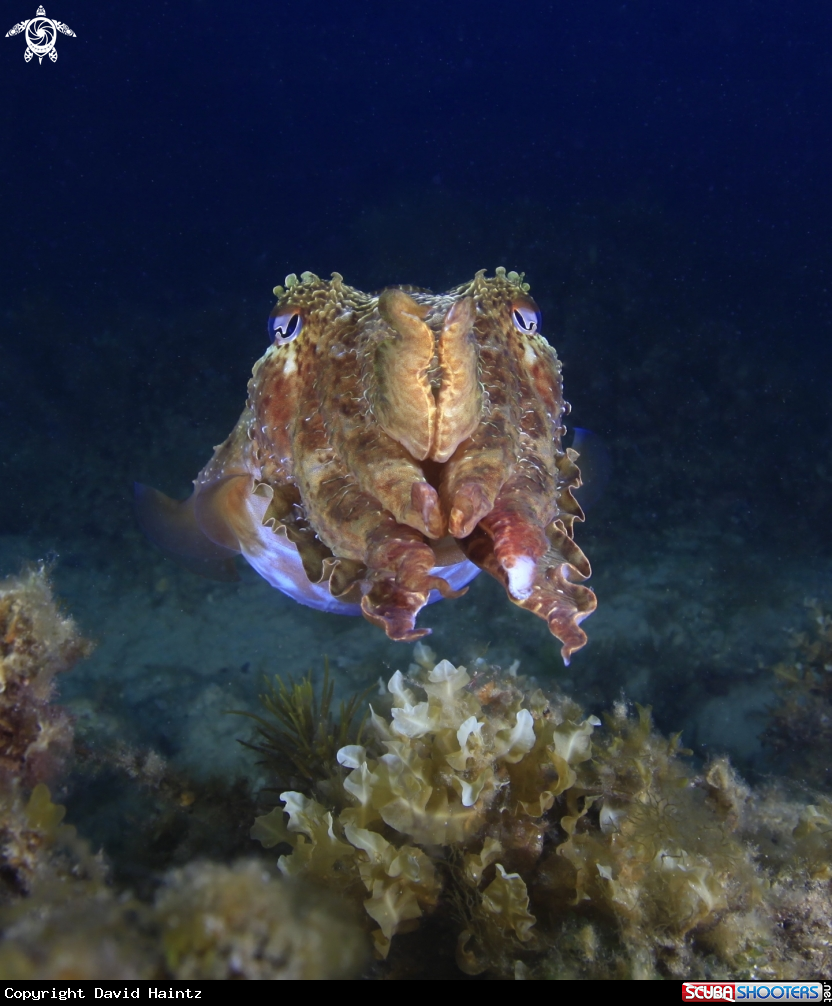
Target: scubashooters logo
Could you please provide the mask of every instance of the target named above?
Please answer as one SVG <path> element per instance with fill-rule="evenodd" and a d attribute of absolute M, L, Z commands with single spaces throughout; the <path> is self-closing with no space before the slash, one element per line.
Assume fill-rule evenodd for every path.
<path fill-rule="evenodd" d="M 832 989 L 829 982 L 814 981 L 796 982 L 768 982 L 762 981 L 740 982 L 716 982 L 695 981 L 682 983 L 682 1002 L 717 1000 L 725 1002 L 791 1002 L 796 1001 L 821 1003 L 829 1001 L 832 996 Z"/>
<path fill-rule="evenodd" d="M 14 26 L 6 33 L 6 38 L 25 32 L 26 49 L 24 53 L 25 62 L 29 62 L 33 56 L 37 56 L 40 64 L 46 54 L 53 63 L 59 58 L 55 46 L 58 32 L 71 37 L 76 37 L 75 33 L 66 25 L 61 22 L 46 17 L 44 7 L 39 5 L 34 18 L 19 23 Z"/>

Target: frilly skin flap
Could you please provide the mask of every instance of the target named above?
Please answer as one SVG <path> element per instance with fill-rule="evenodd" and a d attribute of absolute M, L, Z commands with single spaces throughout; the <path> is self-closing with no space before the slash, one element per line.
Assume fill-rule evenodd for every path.
<path fill-rule="evenodd" d="M 584 518 L 571 490 L 581 485 L 576 453 L 561 448 L 565 412 L 559 358 L 540 332 L 540 313 L 520 275 L 499 269 L 492 279 L 480 271 L 472 281 L 439 296 L 410 288 L 388 288 L 376 297 L 348 287 L 336 272 L 328 282 L 308 273 L 287 277 L 269 321 L 270 347 L 254 367 L 246 405 L 236 427 L 197 477 L 192 497 L 180 504 L 147 487 L 136 487 L 139 521 L 150 538 L 195 571 L 224 578 L 232 577 L 230 558 L 240 552 L 267 581 L 301 603 L 327 611 L 362 615 L 396 640 L 412 641 L 430 632 L 415 625 L 419 610 L 435 599 L 458 596 L 482 568 L 501 582 L 513 602 L 544 619 L 561 643 L 565 661 L 587 641 L 579 623 L 596 608 L 595 594 L 582 583 L 590 574 L 589 562 L 573 540 L 573 523 Z"/>

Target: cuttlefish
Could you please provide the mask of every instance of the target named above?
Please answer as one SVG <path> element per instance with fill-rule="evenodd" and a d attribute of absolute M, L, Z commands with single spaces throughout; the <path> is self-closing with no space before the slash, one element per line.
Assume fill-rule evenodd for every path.
<path fill-rule="evenodd" d="M 413 641 L 431 630 L 416 627 L 417 612 L 433 600 L 458 596 L 482 568 L 502 583 L 511 601 L 544 619 L 561 644 L 564 661 L 587 641 L 579 623 L 597 606 L 594 592 L 582 583 L 590 576 L 590 564 L 573 539 L 574 524 L 584 516 L 571 491 L 581 485 L 576 452 L 561 447 L 567 406 L 562 395 L 561 363 L 541 332 L 541 315 L 521 275 L 499 268 L 491 279 L 481 270 L 472 281 L 439 295 L 409 287 L 391 287 L 374 296 L 347 286 L 336 272 L 328 282 L 310 273 L 287 277 L 268 322 L 270 346 L 253 368 L 246 405 L 235 428 L 198 475 L 191 498 L 179 503 L 150 488 L 136 487 L 139 521 L 153 541 L 204 575 L 233 578 L 232 558 L 239 553 L 271 584 L 302 604 L 334 613 L 361 614 L 396 640 Z"/>

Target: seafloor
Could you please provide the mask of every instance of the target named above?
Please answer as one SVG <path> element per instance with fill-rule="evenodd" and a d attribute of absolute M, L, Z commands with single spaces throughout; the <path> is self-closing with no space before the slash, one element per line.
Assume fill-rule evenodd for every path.
<path fill-rule="evenodd" d="M 593 564 L 598 610 L 584 625 L 590 641 L 566 669 L 544 624 L 508 602 L 501 587 L 482 574 L 463 598 L 432 605 L 419 617 L 438 656 L 469 666 L 478 658 L 520 671 L 599 714 L 620 698 L 652 706 L 658 729 L 679 732 L 701 763 L 724 753 L 746 778 L 759 785 L 783 772 L 783 756 L 762 742 L 776 698 L 773 665 L 789 654 L 792 634 L 808 625 L 807 598 L 832 603 L 828 516 L 832 482 L 824 401 L 803 355 L 789 347 L 787 322 L 746 296 L 742 314 L 691 250 L 667 262 L 673 227 L 658 211 L 628 208 L 563 225 L 543 249 L 506 248 L 504 260 L 476 264 L 527 269 L 549 336 L 565 363 L 565 384 L 575 423 L 600 435 L 612 457 L 612 475 L 575 536 Z M 144 810 L 123 770 L 91 763 L 117 742 L 159 756 L 185 779 L 257 792 L 268 781 L 253 752 L 237 742 L 252 736 L 248 722 L 230 711 L 256 711 L 264 677 L 320 672 L 328 658 L 339 697 L 364 689 L 409 664 L 413 648 L 391 642 L 362 619 L 327 615 L 299 606 L 269 587 L 241 561 L 239 584 L 214 583 L 181 570 L 147 544 L 133 522 L 129 489 L 134 478 L 180 497 L 215 445 L 228 433 L 244 400 L 247 369 L 262 350 L 262 302 L 229 304 L 217 298 L 209 309 L 109 307 L 94 323 L 84 358 L 62 358 L 56 333 L 75 324 L 65 305 L 29 302 L 6 319 L 14 333 L 51 332 L 52 352 L 28 363 L 28 383 L 6 371 L 4 486 L 0 529 L 0 574 L 16 574 L 24 563 L 47 558 L 59 598 L 96 650 L 60 681 L 60 700 L 75 717 L 77 761 L 52 795 L 67 807 L 67 820 L 108 858 L 114 876 L 137 889 L 192 855 L 233 858 L 245 852 L 244 828 L 197 848 L 165 833 L 158 847 L 127 838 Z M 397 262 L 395 274 L 340 264 L 347 281 L 368 287 L 390 281 L 461 283 L 471 270 L 462 254 L 458 272 L 429 260 Z"/>

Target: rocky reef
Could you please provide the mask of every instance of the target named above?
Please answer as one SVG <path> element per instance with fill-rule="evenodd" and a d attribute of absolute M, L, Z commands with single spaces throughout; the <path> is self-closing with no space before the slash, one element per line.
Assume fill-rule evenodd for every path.
<path fill-rule="evenodd" d="M 89 652 L 89 645 L 56 606 L 44 568 L 0 583 L 0 976 L 5 978 L 318 979 L 639 979 L 708 977 L 726 979 L 810 978 L 829 973 L 832 963 L 832 799 L 776 781 L 754 790 L 721 757 L 704 764 L 654 728 L 649 709 L 619 701 L 603 719 L 587 714 L 574 700 L 479 658 L 466 670 L 418 644 L 407 671 L 397 671 L 372 695 L 356 694 L 335 708 L 332 679 L 316 691 L 311 678 L 269 686 L 250 746 L 260 757 L 280 803 L 254 820 L 253 800 L 237 786 L 190 781 L 154 752 L 75 741 L 72 717 L 54 701 L 54 677 Z M 66 821 L 48 786 L 61 786 L 74 745 L 76 772 L 113 772 L 139 795 L 126 822 L 131 840 L 96 854 Z M 830 619 L 818 608 L 815 633 L 797 638 L 795 653 L 777 668 L 785 690 L 766 736 L 784 744 L 789 731 L 823 725 Z M 255 841 L 236 835 L 248 815 Z M 218 840 L 217 821 L 237 822 Z M 72 787 L 60 796 L 72 809 Z"/>
<path fill-rule="evenodd" d="M 832 786 L 832 703 L 832 614 L 815 599 L 806 603 L 810 627 L 793 635 L 790 652 L 773 669 L 778 685 L 778 701 L 771 710 L 769 723 L 763 738 L 774 750 L 780 760 L 802 776 L 811 784 L 829 790 Z"/>
<path fill-rule="evenodd" d="M 71 620 L 61 614 L 53 598 L 46 570 L 42 566 L 0 583 L 0 854 L 0 977 L 7 979 L 189 979 L 335 979 L 355 976 L 366 957 L 366 940 L 347 907 L 321 892 L 281 879 L 267 863 L 250 857 L 226 865 L 197 860 L 180 869 L 169 869 L 155 880 L 153 897 L 140 898 L 116 884 L 103 854 L 94 855 L 72 826 L 64 825 L 65 807 L 55 804 L 45 780 L 57 780 L 73 747 L 73 723 L 67 711 L 54 704 L 54 675 L 66 671 L 91 649 Z M 183 800 L 184 783 L 171 777 L 160 758 L 129 759 L 123 745 L 112 752 L 117 767 L 138 786 L 156 786 L 167 803 Z M 229 796 L 225 810 L 235 805 Z"/>
<path fill-rule="evenodd" d="M 56 675 L 70 670 L 75 663 L 90 652 L 91 644 L 82 638 L 73 621 L 60 613 L 54 601 L 45 567 L 39 565 L 0 583 L 0 902 L 29 891 L 47 867 L 56 840 L 66 838 L 71 832 L 61 825 L 65 810 L 53 804 L 47 784 L 59 776 L 72 749 L 74 728 L 66 711 L 53 703 Z"/>
<path fill-rule="evenodd" d="M 321 892 L 281 880 L 264 863 L 249 858 L 230 865 L 200 862 L 167 873 L 153 902 L 148 904 L 110 887 L 103 869 L 82 874 L 76 861 L 75 878 L 40 885 L 28 899 L 7 907 L 0 915 L 4 938 L 0 946 L 0 975 L 5 979 L 45 978 L 49 979 L 298 980 L 343 979 L 357 976 L 366 958 L 366 941 L 347 907 Z"/>
<path fill-rule="evenodd" d="M 45 567 L 39 565 L 0 583 L 0 779 L 4 787 L 31 786 L 48 780 L 59 773 L 72 746 L 72 729 L 68 714 L 52 703 L 56 675 L 66 671 L 91 651 L 91 644 L 81 637 L 72 619 L 62 615 L 55 604 Z"/>

